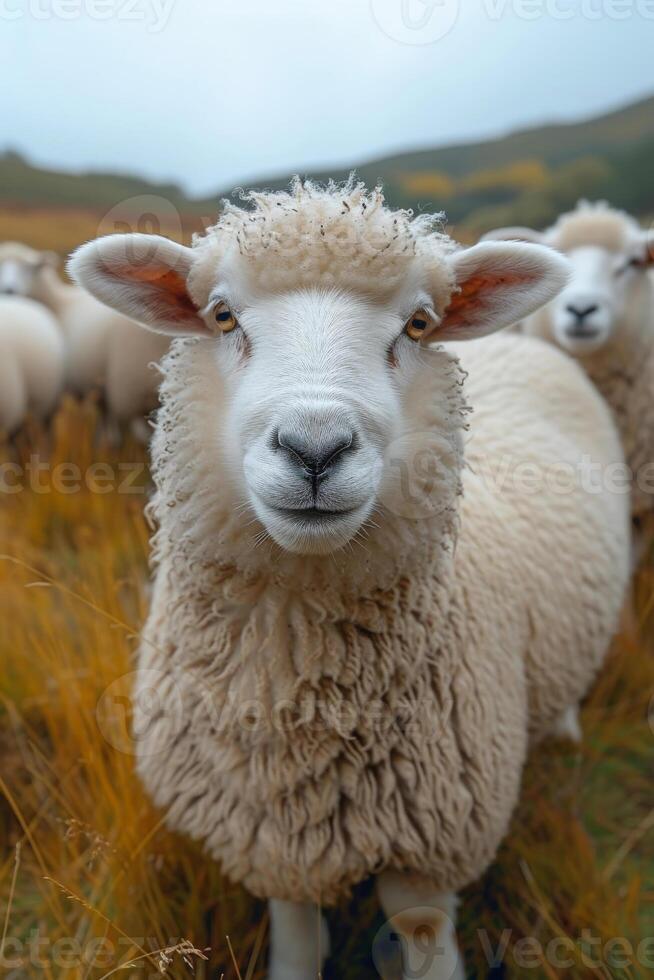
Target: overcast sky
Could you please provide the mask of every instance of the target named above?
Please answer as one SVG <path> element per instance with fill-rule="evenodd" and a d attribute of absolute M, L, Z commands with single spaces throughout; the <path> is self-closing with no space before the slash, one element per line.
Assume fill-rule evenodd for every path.
<path fill-rule="evenodd" d="M 40 163 L 68 169 L 101 168 L 176 180 L 194 193 L 203 194 L 250 177 L 360 161 L 392 150 L 435 145 L 495 134 L 529 124 L 588 116 L 654 92 L 654 0 L 311 0 L 0 0 L 0 120 L 0 146 L 16 148 Z"/>

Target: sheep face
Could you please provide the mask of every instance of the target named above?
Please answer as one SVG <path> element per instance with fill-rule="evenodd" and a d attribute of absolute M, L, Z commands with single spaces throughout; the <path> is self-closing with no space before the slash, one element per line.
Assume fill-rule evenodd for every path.
<path fill-rule="evenodd" d="M 407 218 L 366 197 L 367 208 L 327 191 L 300 200 L 287 194 L 279 210 L 266 201 L 265 219 L 245 210 L 187 248 L 153 236 L 111 236 L 82 247 L 70 262 L 71 274 L 101 301 L 163 333 L 201 338 L 212 377 L 203 386 L 210 440 L 220 458 L 221 476 L 239 508 L 252 511 L 265 532 L 288 552 L 325 555 L 349 543 L 373 516 L 396 501 L 408 453 L 421 452 L 427 427 L 433 437 L 430 454 L 445 459 L 443 481 L 457 486 L 460 461 L 452 430 L 458 439 L 461 420 L 447 418 L 447 385 L 452 385 L 451 360 L 433 345 L 445 340 L 477 338 L 501 328 L 551 298 L 566 279 L 565 262 L 547 249 L 526 245 L 487 244 L 462 252 L 441 235 L 416 230 Z M 438 375 L 449 371 L 439 391 Z"/>
<path fill-rule="evenodd" d="M 36 251 L 20 243 L 7 242 L 0 244 L 0 294 L 36 298 L 39 291 L 40 277 L 45 267 L 56 267 L 58 259 L 54 253 Z"/>
<path fill-rule="evenodd" d="M 566 253 L 572 268 L 571 281 L 547 309 L 534 315 L 534 323 L 539 330 L 548 329 L 557 344 L 577 357 L 591 354 L 603 348 L 619 335 L 624 324 L 643 321 L 651 302 L 652 288 L 647 274 L 648 252 L 646 240 L 642 236 L 634 241 L 629 241 L 614 248 L 591 244 L 574 247 Z"/>
<path fill-rule="evenodd" d="M 566 255 L 571 265 L 571 278 L 565 289 L 547 306 L 532 316 L 526 330 L 547 337 L 574 356 L 587 357 L 618 340 L 629 324 L 645 322 L 652 303 L 652 283 L 647 271 L 654 262 L 654 239 L 625 214 L 602 205 L 589 205 L 583 202 L 577 210 L 561 217 L 554 227 L 541 234 L 527 229 L 505 229 L 491 233 L 490 238 L 523 238 L 544 243 Z"/>

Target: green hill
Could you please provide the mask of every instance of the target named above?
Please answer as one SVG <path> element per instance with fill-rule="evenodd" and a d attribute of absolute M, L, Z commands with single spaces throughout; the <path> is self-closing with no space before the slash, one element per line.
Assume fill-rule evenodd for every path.
<path fill-rule="evenodd" d="M 358 164 L 353 160 L 358 175 L 370 185 L 382 181 L 390 204 L 426 211 L 444 210 L 460 235 L 471 238 L 494 225 L 519 222 L 543 226 L 581 197 L 605 198 L 642 216 L 654 215 L 654 96 L 600 116 L 579 122 L 532 127 L 495 139 L 402 153 Z M 53 229 L 46 235 L 43 226 L 48 214 L 85 213 L 84 221 L 69 222 L 68 236 L 61 239 L 61 249 L 68 248 L 73 238 L 93 235 L 98 218 L 122 201 L 150 193 L 166 199 L 180 215 L 185 234 L 216 213 L 219 199 L 233 191 L 230 187 L 204 199 L 191 198 L 176 184 L 158 184 L 135 176 L 88 172 L 76 174 L 40 169 L 12 151 L 0 156 L 0 237 L 10 237 L 16 226 L 28 228 L 23 237 L 38 244 L 52 243 Z M 273 188 L 287 185 L 290 174 L 252 181 L 249 186 Z M 345 179 L 351 167 L 307 174 L 317 180 Z M 29 229 L 29 213 L 39 211 L 36 231 Z"/>

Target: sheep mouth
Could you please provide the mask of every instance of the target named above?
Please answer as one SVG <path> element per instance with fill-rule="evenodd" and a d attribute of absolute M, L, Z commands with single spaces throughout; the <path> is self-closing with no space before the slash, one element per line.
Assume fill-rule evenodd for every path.
<path fill-rule="evenodd" d="M 358 509 L 357 507 L 337 510 L 317 507 L 299 508 L 291 508 L 275 507 L 274 510 L 279 515 L 295 521 L 299 523 L 307 522 L 316 523 L 323 523 L 350 516 Z"/>
<path fill-rule="evenodd" d="M 568 327 L 566 331 L 568 336 L 575 339 L 595 339 L 600 333 L 600 329 L 590 325 L 579 324 Z"/>

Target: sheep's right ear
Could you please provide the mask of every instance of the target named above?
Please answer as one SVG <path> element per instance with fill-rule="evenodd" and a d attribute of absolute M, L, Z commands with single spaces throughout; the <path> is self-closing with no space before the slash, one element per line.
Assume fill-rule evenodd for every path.
<path fill-rule="evenodd" d="M 188 294 L 186 284 L 192 261 L 192 249 L 159 236 L 139 234 L 116 234 L 97 239 L 79 247 L 69 260 L 68 271 L 71 277 L 101 302 L 154 331 L 174 336 L 210 336 L 210 332 Z"/>
<path fill-rule="evenodd" d="M 480 241 L 522 241 L 537 244 L 541 244 L 545 242 L 545 236 L 540 232 L 526 227 L 518 226 L 513 226 L 492 230 L 486 233 L 481 237 Z"/>

